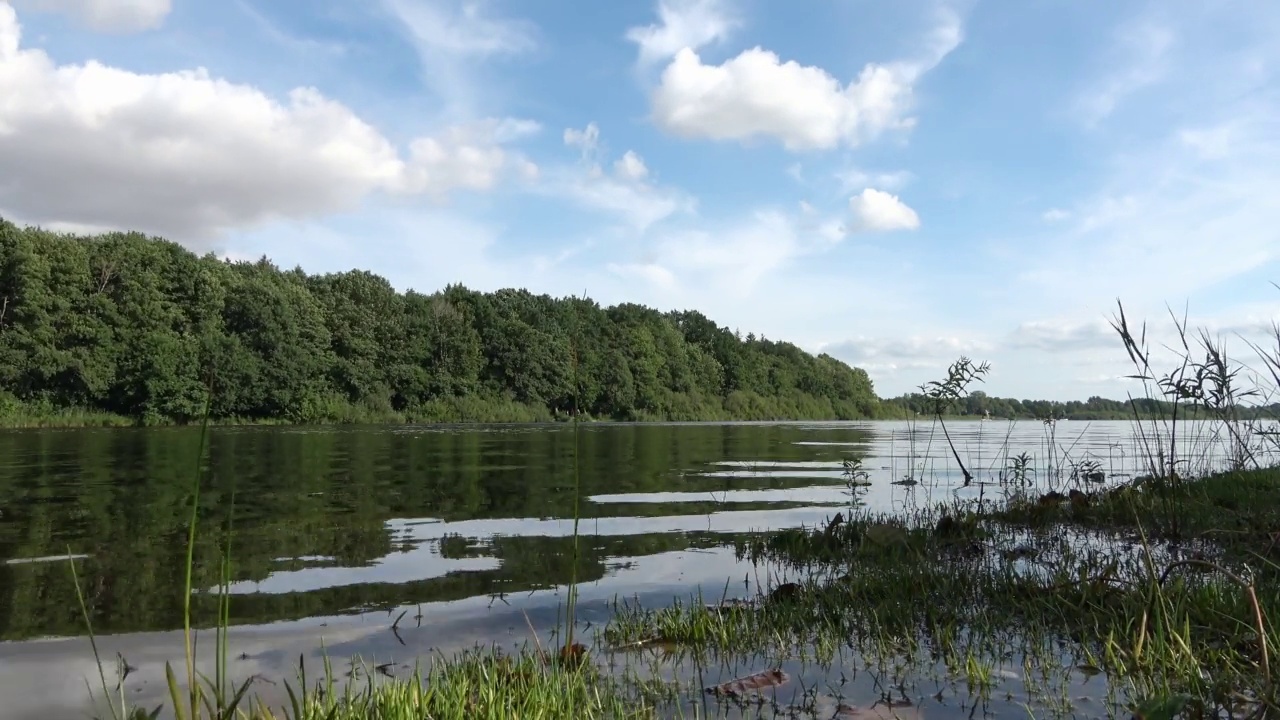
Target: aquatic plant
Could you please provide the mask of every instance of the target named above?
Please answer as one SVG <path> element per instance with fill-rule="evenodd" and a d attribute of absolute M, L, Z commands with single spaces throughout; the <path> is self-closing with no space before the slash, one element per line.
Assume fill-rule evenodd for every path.
<path fill-rule="evenodd" d="M 931 401 L 932 409 L 935 419 L 941 427 L 952 454 L 963 475 L 966 487 L 972 482 L 973 476 L 962 460 L 951 438 L 943 416 L 949 404 L 964 397 L 970 384 L 975 381 L 981 382 L 990 369 L 989 363 L 974 364 L 969 358 L 962 356 L 948 368 L 947 377 L 939 381 L 929 381 L 920 386 L 922 394 Z"/>

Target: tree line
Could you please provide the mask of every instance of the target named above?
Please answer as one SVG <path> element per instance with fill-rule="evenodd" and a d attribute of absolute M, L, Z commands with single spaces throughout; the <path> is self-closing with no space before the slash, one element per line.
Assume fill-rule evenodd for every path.
<path fill-rule="evenodd" d="M 987 417 L 998 419 L 1132 420 L 1136 417 L 1148 418 L 1171 417 L 1175 414 L 1174 404 L 1170 401 L 1146 397 L 1118 400 L 1093 396 L 1084 401 L 1056 401 L 1007 398 L 991 396 L 980 390 L 975 390 L 963 398 L 949 402 L 949 415 Z M 935 402 L 924 394 L 913 393 L 881 401 L 882 412 L 886 417 L 925 416 L 932 414 Z M 1280 403 L 1237 407 L 1239 419 L 1270 418 L 1280 417 Z M 1190 419 L 1208 419 L 1215 416 L 1202 408 L 1182 402 L 1176 411 L 1178 416 Z"/>
<path fill-rule="evenodd" d="M 175 243 L 134 233 L 112 233 L 89 237 L 25 228 L 0 220 L 0 415 L 90 412 L 148 423 L 189 422 L 206 415 L 215 420 L 310 422 L 404 420 L 543 420 L 578 413 L 610 419 L 849 419 L 877 417 L 880 405 L 867 374 L 825 354 L 814 356 L 791 344 L 730 331 L 695 311 L 663 312 L 630 303 L 605 308 L 587 298 L 554 298 L 511 288 L 484 294 L 456 284 L 434 293 L 398 292 L 385 279 L 364 270 L 320 275 L 278 268 L 268 260 L 232 262 L 192 253 Z"/>
<path fill-rule="evenodd" d="M 319 274 L 278 268 L 267 259 L 234 262 L 190 252 L 176 243 L 131 232 L 84 236 L 19 227 L 0 218 L 0 423 L 185 423 L 201 418 L 238 422 L 540 421 L 580 414 L 590 418 L 632 420 L 896 419 L 932 412 L 931 401 L 917 393 L 881 401 L 866 372 L 825 354 L 812 355 L 793 344 L 729 330 L 696 311 L 664 312 L 631 303 L 605 307 L 583 297 L 554 298 L 511 288 L 485 293 L 454 284 L 436 293 L 398 292 L 385 279 L 366 271 Z M 1128 401 L 1102 399 L 1062 402 L 996 398 L 977 391 L 951 405 L 949 414 L 1014 418 L 1128 419 L 1134 414 Z M 1156 400 L 1140 399 L 1144 413 L 1161 410 Z"/>

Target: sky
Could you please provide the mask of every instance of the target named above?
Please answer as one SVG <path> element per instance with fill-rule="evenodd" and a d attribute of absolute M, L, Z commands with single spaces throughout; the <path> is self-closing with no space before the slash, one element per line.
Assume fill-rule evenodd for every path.
<path fill-rule="evenodd" d="M 831 354 L 869 372 L 881 397 L 911 391 L 962 355 L 992 363 L 986 393 L 1024 398 L 1125 397 L 1132 369 L 1110 323 L 1120 299 L 1133 322 L 1149 321 L 1154 346 L 1172 342 L 1171 312 L 1225 340 L 1231 354 L 1255 365 L 1246 342 L 1262 340 L 1280 311 L 1280 32 L 1280 3 L 1240 0 L 1078 2 L 1074 0 L 815 0 L 642 0 L 592 3 L 546 0 L 0 0 L 0 217 L 74 233 L 134 229 L 237 260 L 259 257 L 316 274 L 366 268 L 403 290 L 434 291 L 454 282 L 485 291 L 504 287 L 701 312 L 723 326 Z"/>

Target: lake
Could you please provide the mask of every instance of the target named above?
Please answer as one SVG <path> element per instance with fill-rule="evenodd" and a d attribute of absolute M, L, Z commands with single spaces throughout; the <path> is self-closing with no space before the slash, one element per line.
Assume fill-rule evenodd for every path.
<path fill-rule="evenodd" d="M 750 596 L 781 579 L 777 570 L 737 560 L 733 546 L 766 532 L 822 522 L 851 503 L 888 512 L 960 497 L 998 497 L 1010 457 L 1026 452 L 1040 484 L 1068 482 L 1072 466 L 1101 468 L 1109 481 L 1143 472 L 1141 445 L 1130 422 L 949 422 L 960 457 L 979 481 L 966 486 L 942 434 L 929 423 L 584 424 L 576 434 L 571 425 L 211 428 L 201 493 L 195 586 L 205 597 L 217 586 L 223 527 L 232 522 L 231 636 L 237 674 L 291 679 L 299 656 L 388 658 L 402 664 L 435 650 L 521 642 L 556 626 L 570 582 L 580 584 L 579 622 L 584 629 L 607 623 L 615 598 L 659 606 L 700 592 L 711 598 Z M 200 439 L 199 428 L 158 429 L 13 431 L 0 433 L 0 698 L 0 718 L 81 717 L 91 710 L 84 680 L 97 678 L 67 555 L 73 556 L 111 683 L 117 651 L 132 665 L 125 691 L 150 707 L 163 697 L 163 662 L 180 658 L 189 497 Z M 1196 461 L 1211 465 L 1222 448 L 1205 422 L 1183 436 Z M 850 490 L 843 461 L 858 457 L 871 485 Z M 574 509 L 578 514 L 578 563 L 574 563 Z M 206 619 L 212 617 L 212 602 L 195 603 Z"/>

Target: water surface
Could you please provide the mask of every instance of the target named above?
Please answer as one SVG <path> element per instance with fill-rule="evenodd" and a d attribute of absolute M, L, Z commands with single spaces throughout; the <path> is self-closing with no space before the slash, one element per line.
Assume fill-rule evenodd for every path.
<path fill-rule="evenodd" d="M 225 525 L 232 522 L 232 624 L 238 672 L 288 678 L 299 655 L 360 655 L 406 662 L 433 649 L 516 642 L 557 625 L 568 584 L 580 583 L 582 626 L 607 623 L 612 599 L 624 596 L 657 605 L 691 594 L 749 596 L 778 577 L 734 558 L 733 543 L 759 533 L 821 522 L 851 503 L 889 512 L 960 497 L 999 496 L 1011 457 L 1028 453 L 1034 483 L 1069 482 L 1071 467 L 1101 467 L 1110 481 L 1141 472 L 1141 448 L 1130 423 L 956 422 L 949 426 L 961 457 L 978 481 L 966 485 L 939 431 L 922 423 L 585 424 L 576 435 L 569 425 L 212 429 L 203 476 L 194 586 L 205 594 L 216 586 Z M 187 531 L 199 432 L 198 428 L 0 432 L 0 697 L 22 688 L 22 702 L 0 706 L 0 717 L 48 716 L 50 706 L 83 712 L 84 676 L 96 676 L 66 555 L 74 556 L 92 621 L 107 659 L 121 652 L 135 668 L 125 686 L 142 699 L 160 693 L 163 662 L 179 654 Z M 846 460 L 858 460 L 871 485 L 853 492 L 847 485 Z M 1187 447 L 1211 453 L 1210 429 L 1186 433 Z M 575 508 L 579 518 L 576 566 L 573 534 Z M 209 618 L 210 603 L 196 603 Z"/>

